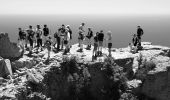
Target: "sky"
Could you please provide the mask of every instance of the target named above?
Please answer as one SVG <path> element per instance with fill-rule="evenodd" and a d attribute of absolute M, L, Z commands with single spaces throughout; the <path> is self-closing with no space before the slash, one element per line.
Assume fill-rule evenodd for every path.
<path fill-rule="evenodd" d="M 102 14 L 106 15 L 115 14 L 125 15 L 144 14 L 142 15 L 149 14 L 155 14 L 162 15 L 162 14 L 166 15 L 170 15 L 170 0 L 0 0 L 0 13 L 1 15 L 10 14 L 19 14 L 23 15 L 28 14 L 33 15 L 46 14 L 44 15 L 53 14 Z"/>

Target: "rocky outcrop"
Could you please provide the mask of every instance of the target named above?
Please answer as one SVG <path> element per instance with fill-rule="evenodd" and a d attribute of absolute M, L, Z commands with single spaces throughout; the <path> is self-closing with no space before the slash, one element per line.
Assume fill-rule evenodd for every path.
<path fill-rule="evenodd" d="M 6 59 L 0 59 L 0 77 L 7 77 L 8 75 L 12 76 L 12 70 L 10 60 Z"/>
<path fill-rule="evenodd" d="M 157 100 L 170 100 L 170 67 L 168 67 L 166 71 L 154 72 L 152 72 L 152 71 L 148 73 L 144 82 L 143 83 L 142 88 L 141 86 L 142 93 L 149 97 L 154 99 Z"/>
<path fill-rule="evenodd" d="M 24 51 L 21 46 L 19 46 L 15 43 L 11 43 L 7 33 L 3 34 L 5 33 L 1 33 L 0 36 L 0 56 L 6 59 L 15 60 L 16 60 L 22 57 L 24 52 Z"/>
<path fill-rule="evenodd" d="M 7 99 L 16 99 L 21 100 L 25 99 L 30 100 L 45 100 L 49 98 L 53 100 L 57 99 L 68 100 L 74 99 L 81 100 L 95 100 L 111 100 L 109 99 L 116 100 L 170 100 L 169 96 L 170 94 L 169 89 L 170 68 L 167 66 L 170 66 L 169 50 L 170 48 L 156 45 L 152 45 L 151 43 L 146 42 L 142 43 L 143 49 L 137 53 L 133 54 L 129 52 L 129 48 L 125 48 L 115 49 L 112 53 L 113 58 L 109 56 L 107 60 L 108 51 L 107 48 L 103 48 L 103 56 L 99 57 L 94 61 L 92 61 L 92 55 L 93 45 L 91 50 L 86 50 L 82 53 L 77 52 L 77 44 L 73 45 L 70 51 L 71 52 L 64 56 L 63 57 L 62 52 L 57 53 L 51 52 L 51 58 L 47 63 L 45 60 L 47 57 L 47 50 L 42 51 L 38 54 L 32 54 L 35 56 L 29 57 L 25 55 L 20 59 L 16 61 L 12 62 L 12 68 L 18 71 L 13 71 L 16 76 L 11 83 L 10 80 L 6 80 L 0 79 L 5 83 L 2 83 L 2 88 L 0 85 L 0 98 Z M 79 61 L 67 59 L 73 56 L 76 56 Z"/>

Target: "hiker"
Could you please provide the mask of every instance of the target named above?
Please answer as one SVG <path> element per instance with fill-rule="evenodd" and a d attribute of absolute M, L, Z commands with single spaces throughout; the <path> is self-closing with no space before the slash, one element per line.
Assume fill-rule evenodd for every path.
<path fill-rule="evenodd" d="M 83 52 L 83 46 L 84 34 L 85 30 L 84 29 L 85 23 L 82 23 L 79 28 L 79 33 L 78 31 L 79 35 L 78 38 L 79 42 L 79 46 L 81 48 L 77 51 L 79 52 Z"/>
<path fill-rule="evenodd" d="M 98 35 L 99 49 L 98 47 L 99 51 L 98 49 L 99 52 L 99 55 L 102 55 L 102 49 L 103 45 L 104 35 L 103 30 L 101 30 Z"/>
<path fill-rule="evenodd" d="M 61 45 L 61 49 L 63 49 L 64 44 L 65 32 L 65 25 L 63 23 L 61 28 L 59 28 L 60 40 Z"/>
<path fill-rule="evenodd" d="M 39 49 L 40 48 L 42 52 L 42 31 L 40 27 L 40 25 L 37 25 L 36 33 L 36 37 L 37 41 L 36 39 L 37 43 L 37 53 Z"/>
<path fill-rule="evenodd" d="M 107 56 L 111 57 L 112 55 L 111 54 L 112 42 L 112 36 L 111 31 L 108 31 L 108 49 L 109 55 Z"/>
<path fill-rule="evenodd" d="M 32 30 L 32 26 L 30 25 L 28 30 L 27 31 L 29 44 L 30 44 L 29 50 L 29 54 L 32 54 L 33 45 L 34 35 L 35 34 L 33 28 Z"/>
<path fill-rule="evenodd" d="M 69 25 L 67 25 L 66 28 L 67 28 L 69 33 L 70 33 L 70 44 L 69 42 L 70 46 L 71 47 L 72 34 L 72 31 Z"/>
<path fill-rule="evenodd" d="M 134 34 L 133 37 L 132 41 L 133 45 L 133 46 L 137 46 L 138 42 L 139 43 L 138 39 L 139 40 L 136 34 Z"/>
<path fill-rule="evenodd" d="M 97 55 L 98 45 L 98 32 L 97 32 L 94 37 L 94 45 L 92 57 L 92 61 L 97 58 L 98 53 Z"/>
<path fill-rule="evenodd" d="M 65 55 L 70 51 L 70 47 L 69 42 L 70 44 L 69 40 L 70 42 L 70 35 L 68 27 L 67 29 L 66 27 L 64 40 L 65 49 L 63 54 Z"/>
<path fill-rule="evenodd" d="M 45 44 L 45 43 L 48 38 L 49 33 L 49 29 L 45 23 L 43 30 L 43 38 L 44 36 L 43 40 L 44 40 L 43 44 Z"/>
<path fill-rule="evenodd" d="M 23 47 L 25 47 L 26 38 L 26 34 L 23 29 L 22 31 L 22 28 L 18 28 L 19 32 L 19 36 L 18 41 L 19 39 L 19 44 Z"/>
<path fill-rule="evenodd" d="M 50 54 L 51 50 L 52 40 L 51 36 L 48 36 L 48 37 L 45 43 L 46 46 L 48 51 L 48 55 L 47 60 L 51 59 L 50 58 Z"/>
<path fill-rule="evenodd" d="M 137 36 L 139 40 L 138 39 L 139 45 L 140 47 L 141 45 L 141 37 L 144 33 L 142 28 L 139 26 L 138 27 L 137 32 Z"/>
<path fill-rule="evenodd" d="M 93 32 L 91 28 L 88 28 L 88 34 L 86 35 L 88 44 L 86 49 L 89 50 L 91 49 L 91 39 L 93 36 Z"/>
<path fill-rule="evenodd" d="M 60 34 L 59 30 L 55 32 L 54 37 L 55 39 L 54 48 L 56 48 L 55 46 L 57 43 L 57 53 L 60 49 L 60 45 L 61 39 L 60 38 Z"/>
<path fill-rule="evenodd" d="M 130 51 L 132 53 L 136 53 L 138 49 L 137 48 L 138 44 L 139 46 L 139 41 L 137 40 L 139 40 L 136 34 L 134 34 L 132 39 L 132 43 L 129 43 Z"/>

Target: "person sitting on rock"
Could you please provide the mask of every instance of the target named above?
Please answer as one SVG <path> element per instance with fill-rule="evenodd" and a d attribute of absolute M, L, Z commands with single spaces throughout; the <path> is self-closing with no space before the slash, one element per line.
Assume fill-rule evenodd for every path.
<path fill-rule="evenodd" d="M 19 32 L 19 37 L 18 41 L 19 39 L 19 43 L 24 49 L 25 46 L 26 38 L 26 34 L 23 29 L 22 31 L 22 28 L 18 28 Z"/>
<path fill-rule="evenodd" d="M 134 34 L 132 39 L 132 43 L 129 43 L 130 51 L 130 52 L 135 53 L 137 52 L 137 48 L 139 41 L 139 40 L 136 34 Z"/>
<path fill-rule="evenodd" d="M 137 46 L 137 45 L 139 42 L 139 40 L 136 34 L 134 34 L 133 37 L 132 41 L 133 45 L 133 46 Z"/>
<path fill-rule="evenodd" d="M 86 35 L 88 44 L 86 49 L 89 50 L 91 49 L 91 39 L 93 36 L 93 32 L 90 27 L 89 29 L 88 27 L 88 34 Z"/>
<path fill-rule="evenodd" d="M 109 55 L 107 56 L 111 57 L 112 55 L 111 54 L 112 42 L 112 38 L 111 31 L 108 31 L 108 40 L 107 38 L 108 42 L 108 49 Z"/>
<path fill-rule="evenodd" d="M 104 35 L 103 30 L 101 30 L 98 35 L 99 48 L 98 52 L 99 50 L 99 55 L 102 55 L 102 51 L 103 45 Z"/>
<path fill-rule="evenodd" d="M 98 53 L 97 49 L 98 51 L 98 32 L 97 32 L 94 37 L 94 45 L 92 57 L 92 61 L 96 59 L 98 54 L 97 51 Z"/>
<path fill-rule="evenodd" d="M 48 55 L 47 60 L 51 59 L 50 58 L 50 53 L 51 51 L 52 39 L 50 35 L 46 41 L 46 43 L 45 43 L 48 51 Z"/>
<path fill-rule="evenodd" d="M 85 30 L 84 29 L 85 23 L 82 23 L 79 28 L 78 36 L 79 34 L 78 38 L 79 42 L 79 45 L 80 49 L 76 51 L 81 52 L 83 52 L 83 46 L 84 34 Z"/>
<path fill-rule="evenodd" d="M 137 32 L 137 36 L 139 40 L 138 39 L 139 45 L 140 47 L 141 45 L 141 38 L 144 33 L 142 28 L 139 26 L 138 25 Z"/>
<path fill-rule="evenodd" d="M 31 25 L 30 25 L 28 30 L 27 31 L 29 44 L 30 44 L 29 50 L 29 54 L 32 54 L 33 45 L 34 35 L 35 34 L 33 29 Z"/>
<path fill-rule="evenodd" d="M 36 37 L 37 41 L 36 39 L 37 43 L 37 53 L 39 49 L 40 48 L 42 52 L 42 31 L 40 27 L 40 25 L 37 25 L 36 33 Z"/>

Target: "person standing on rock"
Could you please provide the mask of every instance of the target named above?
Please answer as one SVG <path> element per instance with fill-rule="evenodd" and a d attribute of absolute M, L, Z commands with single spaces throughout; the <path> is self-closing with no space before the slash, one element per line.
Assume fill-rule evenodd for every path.
<path fill-rule="evenodd" d="M 56 48 L 55 46 L 57 43 L 57 52 L 59 52 L 60 48 L 60 41 L 61 43 L 59 28 L 54 34 L 55 41 L 54 46 L 54 48 Z"/>
<path fill-rule="evenodd" d="M 24 49 L 25 46 L 26 38 L 26 34 L 23 29 L 22 31 L 22 28 L 18 28 L 19 32 L 19 37 L 18 41 L 19 39 L 19 43 Z"/>
<path fill-rule="evenodd" d="M 97 51 L 99 51 L 99 55 L 102 55 L 102 51 L 103 45 L 104 35 L 103 30 L 101 30 L 98 35 L 99 46 L 99 50 Z"/>
<path fill-rule="evenodd" d="M 141 46 L 141 37 L 144 33 L 142 28 L 139 26 L 138 25 L 137 31 L 137 35 L 139 43 L 139 46 Z"/>
<path fill-rule="evenodd" d="M 93 36 L 93 32 L 91 28 L 88 28 L 88 34 L 86 35 L 88 44 L 86 49 L 89 50 L 91 49 L 91 39 Z"/>
<path fill-rule="evenodd" d="M 48 36 L 48 37 L 45 44 L 46 44 L 47 49 L 48 51 L 48 55 L 47 60 L 51 59 L 50 58 L 50 54 L 51 50 L 52 40 L 51 36 Z"/>
<path fill-rule="evenodd" d="M 112 44 L 112 36 L 111 31 L 108 31 L 107 35 L 108 33 L 108 40 L 107 38 L 108 42 L 108 49 L 109 55 L 107 56 L 111 57 L 112 56 L 111 52 Z"/>
<path fill-rule="evenodd" d="M 63 23 L 61 29 L 60 27 L 58 31 L 60 35 L 60 37 L 61 43 L 60 41 L 61 45 L 61 49 L 63 49 L 64 45 L 65 32 L 66 30 L 65 29 L 65 25 Z"/>
<path fill-rule="evenodd" d="M 70 47 L 69 42 L 70 44 L 69 40 L 70 42 L 70 35 L 69 30 L 70 29 L 66 28 L 64 41 L 65 49 L 63 54 L 65 55 L 70 51 Z"/>
<path fill-rule="evenodd" d="M 29 54 L 32 54 L 33 45 L 34 35 L 35 34 L 33 28 L 32 30 L 32 26 L 30 25 L 28 30 L 27 31 L 29 44 L 30 44 L 29 50 Z"/>
<path fill-rule="evenodd" d="M 45 23 L 43 30 L 43 38 L 44 36 L 43 42 L 44 40 L 43 44 L 45 44 L 45 43 L 48 38 L 49 33 L 49 29 Z"/>
<path fill-rule="evenodd" d="M 37 53 L 40 47 L 41 51 L 42 51 L 42 31 L 40 27 L 40 25 L 37 25 L 36 33 L 37 45 Z"/>
<path fill-rule="evenodd" d="M 84 34 L 85 30 L 84 29 L 85 23 L 82 23 L 79 28 L 79 33 L 78 31 L 79 35 L 78 33 L 79 36 L 78 37 L 80 49 L 79 48 L 78 52 L 83 52 L 83 46 Z"/>
<path fill-rule="evenodd" d="M 70 39 L 69 44 L 71 48 L 71 44 L 72 40 L 71 42 L 72 38 L 72 31 L 69 24 L 68 26 L 67 24 L 66 29 L 67 27 L 69 34 L 70 32 Z"/>
<path fill-rule="evenodd" d="M 92 57 L 92 61 L 94 61 L 97 57 L 98 44 L 98 32 L 97 32 L 94 37 L 94 45 Z"/>

